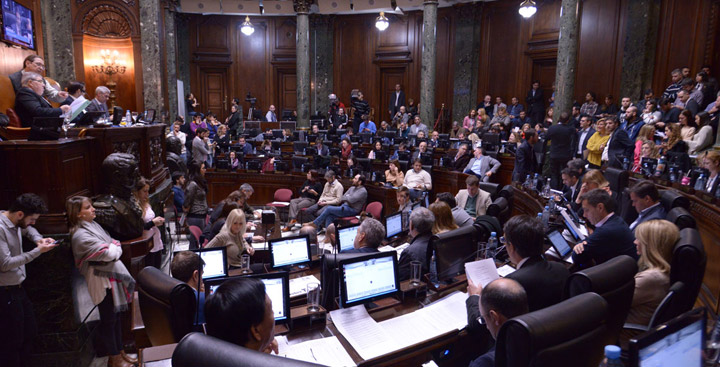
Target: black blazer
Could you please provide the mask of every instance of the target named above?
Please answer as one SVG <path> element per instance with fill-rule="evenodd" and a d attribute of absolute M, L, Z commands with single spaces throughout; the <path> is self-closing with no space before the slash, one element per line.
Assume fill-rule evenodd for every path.
<path fill-rule="evenodd" d="M 396 95 L 395 91 L 391 92 L 390 95 L 389 102 L 388 104 L 391 117 L 393 117 L 398 111 L 400 106 L 404 106 L 405 104 L 405 95 L 404 91 L 401 90 L 398 98 L 397 99 L 397 104 L 395 103 L 396 101 Z"/>
<path fill-rule="evenodd" d="M 575 133 L 575 129 L 573 127 L 563 124 L 558 123 L 549 128 L 546 134 L 546 139 L 551 141 L 550 150 L 550 159 L 570 159 L 573 155 L 572 150 Z"/>
<path fill-rule="evenodd" d="M 14 89 L 15 93 L 19 93 L 18 92 L 22 87 L 21 83 L 22 75 L 22 70 L 21 70 L 9 75 L 9 79 L 10 79 Z"/>
<path fill-rule="evenodd" d="M 528 113 L 536 113 L 539 111 L 544 111 L 544 98 L 542 89 L 535 90 L 535 94 L 533 97 L 533 91 L 534 90 L 530 89 L 527 94 L 526 101 L 528 108 Z"/>
<path fill-rule="evenodd" d="M 29 127 L 32 125 L 34 117 L 58 117 L 62 114 L 62 110 L 59 108 L 53 108 L 48 101 L 41 96 L 37 94 L 32 90 L 26 87 L 23 87 L 18 90 L 15 101 L 15 111 L 19 118 L 23 127 Z"/>
<path fill-rule="evenodd" d="M 580 177 L 577 182 L 575 186 L 575 190 L 574 195 L 570 187 L 566 186 L 564 186 L 563 190 L 564 196 L 569 203 L 573 204 L 577 198 L 579 194 L 580 190 L 582 186 L 582 177 Z"/>
<path fill-rule="evenodd" d="M 549 262 L 539 255 L 531 257 L 518 269 L 505 277 L 515 280 L 522 285 L 527 294 L 529 310 L 531 312 L 559 303 L 562 299 L 565 282 L 569 276 L 569 272 L 565 266 L 558 262 Z"/>
<path fill-rule="evenodd" d="M 634 151 L 635 145 L 629 137 L 626 131 L 618 127 L 617 127 L 611 136 L 608 151 L 608 162 L 611 167 L 620 168 L 622 167 L 623 158 L 628 158 L 632 163 L 634 156 Z"/>
<path fill-rule="evenodd" d="M 589 139 L 596 131 L 594 128 L 590 127 L 584 141 L 580 141 L 582 135 L 582 131 L 580 130 L 576 131 L 576 136 L 573 142 L 573 146 L 572 153 L 573 155 L 577 153 L 578 145 L 582 143 L 582 151 L 586 150 L 587 143 Z"/>
<path fill-rule="evenodd" d="M 537 169 L 537 160 L 533 149 L 527 141 L 524 141 L 521 146 L 517 148 L 516 153 L 515 165 L 513 173 L 513 181 L 520 182 L 524 182 L 526 175 L 535 173 Z"/>
<path fill-rule="evenodd" d="M 600 227 L 596 228 L 594 232 L 586 239 L 587 243 L 582 254 L 572 253 L 574 264 L 581 268 L 586 268 L 592 266 L 593 259 L 597 265 L 604 262 L 620 255 L 627 255 L 637 260 L 638 258 L 636 247 L 634 243 L 634 236 L 627 223 L 618 214 L 614 214 Z"/>

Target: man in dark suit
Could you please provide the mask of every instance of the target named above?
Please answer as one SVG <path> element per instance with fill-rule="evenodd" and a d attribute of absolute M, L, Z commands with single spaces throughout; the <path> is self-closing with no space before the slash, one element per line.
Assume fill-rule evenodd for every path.
<path fill-rule="evenodd" d="M 561 189 L 561 170 L 566 167 L 567 162 L 572 158 L 572 153 L 573 139 L 576 133 L 574 128 L 568 125 L 570 115 L 566 112 L 562 112 L 557 124 L 550 127 L 546 134 L 546 139 L 550 141 L 550 153 L 551 187 L 557 189 Z"/>
<path fill-rule="evenodd" d="M 452 157 L 451 166 L 454 171 L 460 171 L 464 169 L 471 158 L 471 154 L 469 154 L 468 149 L 468 144 L 461 144 L 458 148 L 457 154 Z"/>
<path fill-rule="evenodd" d="M 354 241 L 354 248 L 345 251 L 342 253 L 374 253 L 378 252 L 378 248 L 381 244 L 386 232 L 384 227 L 378 220 L 371 218 L 365 218 L 358 228 Z"/>
<path fill-rule="evenodd" d="M 586 240 L 574 246 L 573 261 L 579 268 L 586 268 L 606 261 L 621 255 L 627 255 L 636 260 L 638 259 L 637 251 L 634 241 L 634 235 L 623 219 L 614 213 L 616 204 L 609 194 L 604 189 L 594 189 L 581 196 L 583 214 L 588 221 L 595 226 L 595 230 L 588 236 Z"/>
<path fill-rule="evenodd" d="M 17 91 L 15 102 L 15 110 L 20 120 L 23 127 L 30 127 L 35 117 L 58 117 L 62 114 L 67 113 L 72 109 L 67 104 L 58 108 L 53 108 L 49 102 L 42 96 L 45 87 L 44 80 L 41 75 L 33 72 L 27 72 L 23 74 L 21 83 L 22 87 Z"/>
<path fill-rule="evenodd" d="M 647 221 L 655 219 L 666 219 L 667 213 L 664 207 L 660 202 L 660 195 L 655 185 L 649 181 L 640 181 L 629 190 L 629 195 L 633 206 L 638 214 L 637 219 L 631 223 L 629 228 L 633 231 L 640 224 Z"/>
<path fill-rule="evenodd" d="M 529 129 L 524 132 L 525 136 L 525 140 L 517 150 L 516 152 L 515 163 L 513 174 L 513 181 L 519 182 L 523 183 L 527 175 L 531 175 L 535 173 L 537 169 L 537 159 L 533 147 L 538 141 L 538 137 L 534 129 Z"/>
<path fill-rule="evenodd" d="M 561 175 L 564 186 L 563 191 L 563 195 L 567 201 L 571 204 L 575 202 L 582 186 L 582 180 L 578 171 L 568 167 L 562 170 Z"/>
<path fill-rule="evenodd" d="M 399 260 L 399 279 L 402 281 L 410 279 L 411 273 L 411 261 L 420 261 L 422 265 L 421 275 L 429 272 L 429 264 L 427 256 L 427 247 L 432 236 L 432 228 L 435 221 L 435 217 L 431 211 L 422 207 L 420 207 L 413 210 L 410 215 L 409 226 L 409 230 L 412 237 L 410 244 L 402 253 Z"/>
<path fill-rule="evenodd" d="M 109 117 L 108 108 L 106 103 L 110 95 L 110 91 L 107 87 L 103 86 L 98 86 L 95 91 L 95 98 L 91 102 L 86 109 L 87 112 L 105 112 L 104 117 Z"/>
<path fill-rule="evenodd" d="M 675 123 L 679 121 L 679 117 L 681 109 L 673 106 L 673 100 L 666 98 L 662 98 L 659 103 L 659 109 L 662 114 L 659 122 L 656 123 L 656 129 L 663 129 L 666 123 Z"/>
<path fill-rule="evenodd" d="M 607 143 L 608 156 L 607 157 L 608 162 L 611 167 L 620 168 L 622 167 L 623 160 L 626 158 L 632 162 L 634 155 L 634 150 L 635 146 L 633 141 L 629 137 L 626 131 L 618 128 L 619 125 L 616 117 L 612 116 L 606 119 L 606 132 L 612 135 Z"/>
<path fill-rule="evenodd" d="M 580 117 L 579 124 L 580 127 L 573 142 L 573 153 L 576 158 L 584 158 L 584 152 L 586 149 L 589 138 L 596 132 L 594 128 L 592 128 L 592 120 L 590 116 L 585 115 Z"/>
<path fill-rule="evenodd" d="M 59 104 L 63 105 L 71 105 L 75 100 L 84 95 L 85 91 L 85 87 L 83 83 L 75 81 L 70 83 L 67 88 L 68 96 L 64 101 Z"/>
<path fill-rule="evenodd" d="M 543 91 L 540 88 L 540 84 L 537 80 L 532 83 L 532 89 L 528 93 L 526 98 L 526 102 L 528 107 L 528 114 L 530 118 L 534 125 L 543 122 L 545 112 Z"/>
<path fill-rule="evenodd" d="M 394 117 L 399 110 L 401 106 L 405 106 L 405 93 L 401 89 L 400 84 L 395 84 L 395 92 L 391 93 L 388 105 L 389 109 L 390 119 Z"/>
<path fill-rule="evenodd" d="M 45 69 L 45 65 L 43 59 L 37 55 L 32 54 L 26 57 L 23 62 L 23 69 L 8 76 L 10 79 L 16 94 L 23 87 L 22 83 L 22 79 L 25 73 L 32 72 L 42 76 Z M 53 102 L 61 103 L 68 97 L 68 93 L 64 91 L 60 91 L 51 86 L 49 82 L 43 78 L 44 90 L 39 94 Z"/>

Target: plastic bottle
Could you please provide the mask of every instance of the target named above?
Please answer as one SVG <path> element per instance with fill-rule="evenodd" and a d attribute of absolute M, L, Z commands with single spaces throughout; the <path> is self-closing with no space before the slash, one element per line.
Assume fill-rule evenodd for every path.
<path fill-rule="evenodd" d="M 669 178 L 670 182 L 677 182 L 678 180 L 677 168 L 673 166 L 672 165 L 669 169 Z"/>
<path fill-rule="evenodd" d="M 541 218 L 543 225 L 543 227 L 547 229 L 549 225 L 550 213 L 549 206 L 545 206 L 543 211 L 541 214 Z"/>
<path fill-rule="evenodd" d="M 605 352 L 605 358 L 598 367 L 624 367 L 624 366 L 620 358 L 621 352 L 620 346 L 612 345 L 607 345 L 604 350 Z"/>
<path fill-rule="evenodd" d="M 627 171 L 630 170 L 630 163 L 628 158 L 626 156 L 623 160 L 623 165 L 622 163 L 623 170 Z"/>
<path fill-rule="evenodd" d="M 551 178 L 547 178 L 545 185 L 543 186 L 542 193 L 542 197 L 546 198 L 550 198 L 551 194 L 551 190 L 550 192 L 551 187 L 550 182 L 551 184 Z"/>
<path fill-rule="evenodd" d="M 658 163 L 656 167 L 656 172 L 655 170 L 654 176 L 659 177 L 664 173 L 666 166 L 666 158 L 667 157 L 663 156 L 658 160 Z"/>
<path fill-rule="evenodd" d="M 532 183 L 532 187 L 530 187 L 534 190 L 538 190 L 539 188 L 540 181 L 539 174 L 537 173 L 535 173 Z"/>
<path fill-rule="evenodd" d="M 531 177 L 532 176 L 528 174 L 524 183 L 523 186 L 527 189 L 531 188 L 532 184 Z"/>
<path fill-rule="evenodd" d="M 695 183 L 694 188 L 697 191 L 704 191 L 705 189 L 705 178 L 704 174 L 701 173 L 697 179 Z"/>
<path fill-rule="evenodd" d="M 130 110 L 126 110 L 126 114 L 125 116 L 126 122 L 126 126 L 131 126 L 133 125 L 132 116 Z"/>
<path fill-rule="evenodd" d="M 720 321 L 716 321 L 715 325 L 711 334 L 707 342 L 707 357 L 708 357 L 707 361 L 716 363 L 712 365 L 715 366 L 717 361 L 720 356 Z"/>
<path fill-rule="evenodd" d="M 488 238 L 486 253 L 486 258 L 494 258 L 496 254 L 498 243 L 497 237 L 497 233 L 495 232 L 491 232 L 491 235 L 489 239 Z"/>

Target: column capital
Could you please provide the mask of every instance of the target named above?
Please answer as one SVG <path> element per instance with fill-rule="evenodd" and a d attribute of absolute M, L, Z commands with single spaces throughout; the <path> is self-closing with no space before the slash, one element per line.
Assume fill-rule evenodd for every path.
<path fill-rule="evenodd" d="M 424 0 L 423 3 L 423 5 L 436 5 L 438 4 L 438 0 Z"/>
<path fill-rule="evenodd" d="M 293 0 L 293 2 L 294 10 L 299 14 L 309 14 L 310 8 L 313 3 L 313 0 Z"/>

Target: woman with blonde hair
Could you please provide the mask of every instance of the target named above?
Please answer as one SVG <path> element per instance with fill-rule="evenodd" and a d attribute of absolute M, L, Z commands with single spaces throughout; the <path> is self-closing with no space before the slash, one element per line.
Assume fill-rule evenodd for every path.
<path fill-rule="evenodd" d="M 645 142 L 654 140 L 655 130 L 654 126 L 645 124 L 641 127 L 635 142 L 634 158 L 633 167 L 640 164 L 640 159 L 642 156 L 642 147 Z"/>
<path fill-rule="evenodd" d="M 601 170 L 597 169 L 590 170 L 583 176 L 581 188 L 573 207 L 580 215 L 581 207 L 581 197 L 586 193 L 594 189 L 604 189 L 613 199 L 617 204 L 619 201 L 619 195 L 611 190 L 608 182 Z"/>
<path fill-rule="evenodd" d="M 126 311 L 132 301 L 135 285 L 135 281 L 125 266 L 120 260 L 122 250 L 120 242 L 114 239 L 95 221 L 95 210 L 89 198 L 82 196 L 76 196 L 68 199 L 66 203 L 66 210 L 69 224 L 72 250 L 76 265 L 86 281 L 89 294 L 93 304 L 97 306 L 100 317 L 99 330 L 98 334 L 109 357 L 108 366 L 115 367 L 129 367 L 138 361 L 130 357 L 123 351 L 121 312 Z"/>
<path fill-rule="evenodd" d="M 478 116 L 477 118 L 478 120 L 483 122 L 483 124 L 487 122 L 489 118 L 484 108 L 482 108 L 478 110 Z"/>
<path fill-rule="evenodd" d="M 638 163 L 633 166 L 632 171 L 638 173 L 642 171 L 642 158 L 652 158 L 656 159 L 659 158 L 657 152 L 657 147 L 653 141 L 645 141 L 641 147 L 641 154 L 639 160 L 638 158 Z"/>
<path fill-rule="evenodd" d="M 493 117 L 490 123 L 491 127 L 492 126 L 497 123 L 498 123 L 507 128 L 511 125 L 511 121 L 507 112 L 507 108 L 503 106 L 501 106 L 497 108 L 497 112 Z"/>
<path fill-rule="evenodd" d="M 448 204 L 442 201 L 438 201 L 431 204 L 428 208 L 433 214 L 435 217 L 435 221 L 433 225 L 432 232 L 434 234 L 444 233 L 445 232 L 459 228 L 454 221 L 451 209 Z"/>
<path fill-rule="evenodd" d="M 232 267 L 242 267 L 241 257 L 243 253 L 254 254 L 254 248 L 245 240 L 246 222 L 245 213 L 240 209 L 233 209 L 227 217 L 225 224 L 218 235 L 214 237 L 212 241 L 207 244 L 206 248 L 227 247 L 227 254 L 228 264 Z"/>
<path fill-rule="evenodd" d="M 639 224 L 635 229 L 635 243 L 637 247 L 637 252 L 640 256 L 638 263 L 638 272 L 635 276 L 635 288 L 631 307 L 626 320 L 627 323 L 647 325 L 657 307 L 666 295 L 670 286 L 670 273 L 674 246 L 679 238 L 679 231 L 676 225 L 666 220 L 655 219 Z M 632 334 L 624 331 L 620 339 L 626 342 Z"/>
<path fill-rule="evenodd" d="M 591 168 L 600 168 L 602 161 L 602 154 L 604 146 L 606 145 L 611 135 L 607 133 L 605 128 L 606 120 L 604 119 L 599 119 L 596 124 L 596 131 L 587 141 L 586 149 L 588 153 L 586 158 Z"/>

